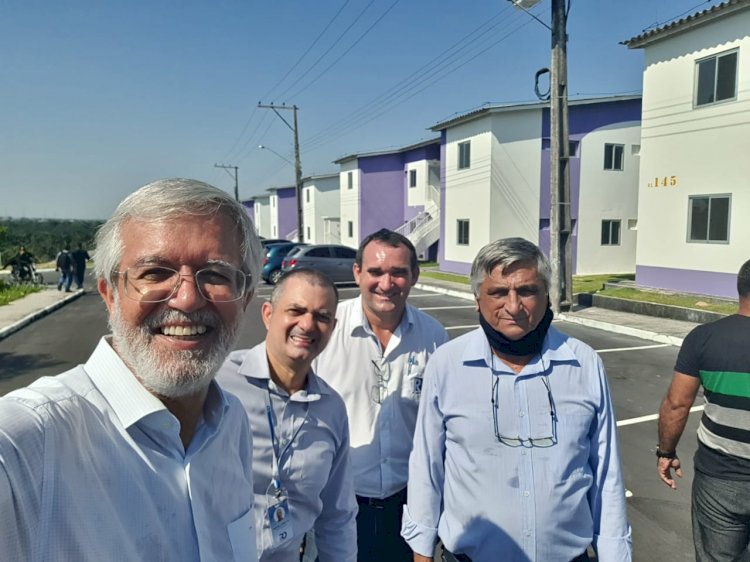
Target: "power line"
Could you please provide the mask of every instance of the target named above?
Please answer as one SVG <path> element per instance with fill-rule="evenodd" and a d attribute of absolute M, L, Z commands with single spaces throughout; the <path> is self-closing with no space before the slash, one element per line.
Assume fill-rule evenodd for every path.
<path fill-rule="evenodd" d="M 323 28 L 315 39 L 305 51 L 289 69 L 280 80 L 263 95 L 260 99 L 270 99 L 271 94 L 291 73 L 310 52 L 342 12 L 347 5 L 349 4 L 350 0 L 345 0 L 345 1 L 336 13 L 330 20 L 327 25 Z"/>

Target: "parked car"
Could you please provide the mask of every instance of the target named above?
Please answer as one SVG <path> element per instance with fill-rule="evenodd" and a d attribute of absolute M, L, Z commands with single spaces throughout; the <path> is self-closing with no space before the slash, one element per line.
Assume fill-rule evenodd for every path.
<path fill-rule="evenodd" d="M 284 239 L 266 239 L 261 237 L 260 239 L 261 243 L 264 248 L 269 245 L 271 244 L 282 243 L 287 243 L 291 242 L 291 241 Z"/>
<path fill-rule="evenodd" d="M 292 242 L 279 243 L 269 244 L 265 246 L 265 255 L 261 275 L 262 279 L 266 282 L 275 285 L 282 273 L 281 266 L 283 258 L 292 250 L 297 247 L 308 245 L 304 243 Z"/>
<path fill-rule="evenodd" d="M 357 251 L 347 246 L 337 245 L 309 245 L 296 247 L 282 260 L 282 271 L 285 272 L 296 268 L 305 267 L 318 270 L 329 276 L 334 283 L 354 283 L 353 266 Z"/>

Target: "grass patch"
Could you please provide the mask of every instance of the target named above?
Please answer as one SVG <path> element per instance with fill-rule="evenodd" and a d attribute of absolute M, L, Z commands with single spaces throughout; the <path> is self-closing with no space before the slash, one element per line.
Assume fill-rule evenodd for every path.
<path fill-rule="evenodd" d="M 0 281 L 0 306 L 6 305 L 13 301 L 24 297 L 29 294 L 41 291 L 43 287 L 25 284 L 21 285 L 10 285 L 4 282 Z"/>
<path fill-rule="evenodd" d="M 606 282 L 621 280 L 634 280 L 634 274 L 601 274 L 597 275 L 587 275 L 573 276 L 573 293 L 594 293 L 602 290 Z"/>
<path fill-rule="evenodd" d="M 441 280 L 449 281 L 468 285 L 470 282 L 468 276 L 461 275 L 430 270 L 426 271 L 420 270 L 420 277 L 425 277 L 434 279 Z"/>
<path fill-rule="evenodd" d="M 709 311 L 724 314 L 733 314 L 737 312 L 737 303 L 724 300 L 720 300 L 690 295 L 641 290 L 630 288 L 609 288 L 599 292 L 602 295 L 644 302 L 669 305 Z"/>

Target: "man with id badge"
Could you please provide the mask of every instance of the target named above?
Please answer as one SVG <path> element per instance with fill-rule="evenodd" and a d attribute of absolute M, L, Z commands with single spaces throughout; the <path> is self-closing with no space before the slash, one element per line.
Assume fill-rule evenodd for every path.
<path fill-rule="evenodd" d="M 444 345 L 433 354 L 427 369 L 409 466 L 408 501 L 404 509 L 402 534 L 414 551 L 414 562 L 431 561 L 438 537 L 443 542 L 443 562 L 493 562 L 500 560 L 535 562 L 588 562 L 587 548 L 592 545 L 601 562 L 630 562 L 632 553 L 614 412 L 603 364 L 593 349 L 553 328 L 548 295 L 550 263 L 535 244 L 520 238 L 500 239 L 482 248 L 471 266 L 471 285 L 476 298 L 480 327 Z"/>
<path fill-rule="evenodd" d="M 356 505 L 352 480 L 349 446 L 349 431 L 345 407 L 339 395 L 313 372 L 311 364 L 328 342 L 336 324 L 337 290 L 328 277 L 318 271 L 300 268 L 285 274 L 276 285 L 268 302 L 262 303 L 262 319 L 268 331 L 265 342 L 251 349 L 232 352 L 216 378 L 221 386 L 238 397 L 243 404 L 253 431 L 253 466 L 258 553 L 261 562 L 299 562 L 300 548 L 306 532 L 314 528 L 320 562 L 354 562 L 356 558 Z"/>
<path fill-rule="evenodd" d="M 411 559 L 411 550 L 400 536 L 401 511 L 406 499 L 408 461 L 422 386 L 422 377 L 428 359 L 437 347 L 448 340 L 447 331 L 433 318 L 406 303 L 408 294 L 420 275 L 415 248 L 406 237 L 386 229 L 381 229 L 363 240 L 357 253 L 353 270 L 361 295 L 339 306 L 337 315 L 338 325 L 327 348 L 316 361 L 316 371 L 341 394 L 347 409 L 352 440 L 352 464 L 359 511 L 357 517 L 358 562 L 398 562 Z"/>

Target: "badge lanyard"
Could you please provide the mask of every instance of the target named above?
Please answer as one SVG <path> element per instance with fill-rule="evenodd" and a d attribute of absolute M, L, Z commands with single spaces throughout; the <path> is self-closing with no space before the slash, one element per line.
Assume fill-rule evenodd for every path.
<path fill-rule="evenodd" d="M 274 415 L 271 399 L 270 384 L 270 379 L 265 397 L 266 401 L 266 409 L 269 426 L 272 450 L 272 475 L 273 497 L 266 509 L 266 516 L 271 534 L 272 546 L 275 547 L 291 539 L 294 535 L 287 493 L 281 486 L 279 463 L 281 454 L 275 432 Z"/>

